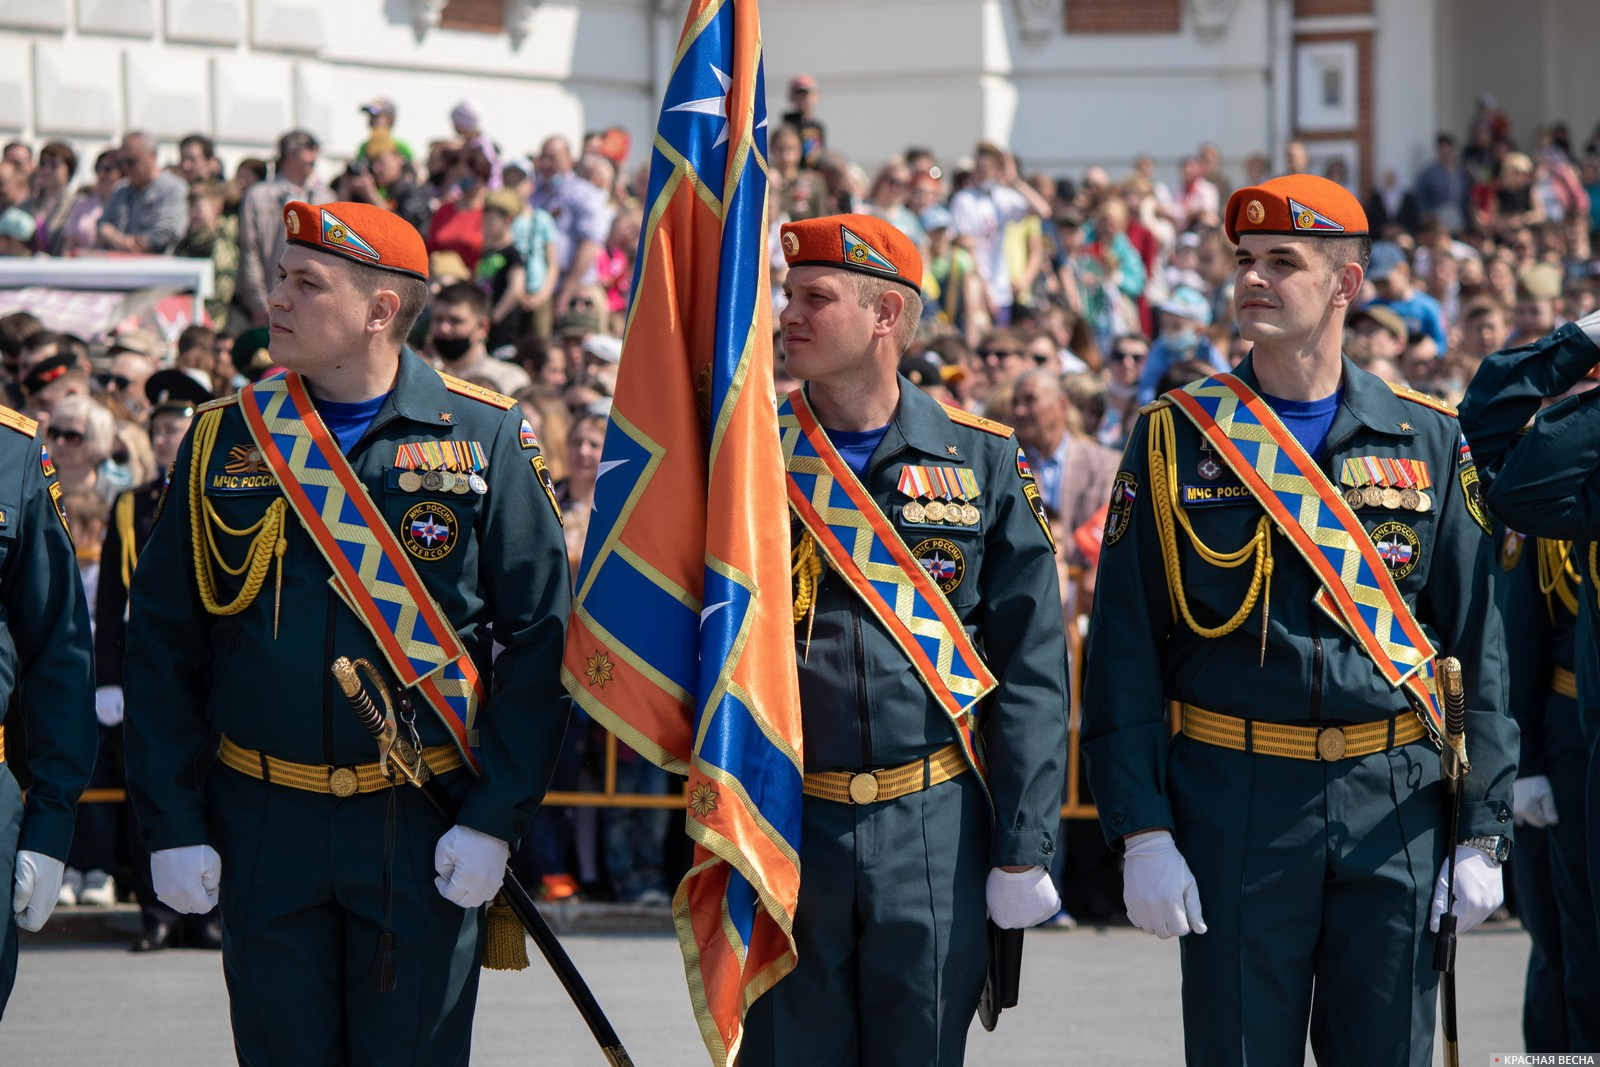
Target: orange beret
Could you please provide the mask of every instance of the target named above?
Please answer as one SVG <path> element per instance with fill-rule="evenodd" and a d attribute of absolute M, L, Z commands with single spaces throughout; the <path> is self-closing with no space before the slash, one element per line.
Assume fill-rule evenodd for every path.
<path fill-rule="evenodd" d="M 1316 237 L 1359 237 L 1368 235 L 1368 222 L 1362 206 L 1355 196 L 1338 183 L 1315 175 L 1293 174 L 1272 179 L 1259 185 L 1239 189 L 1230 197 L 1224 216 L 1225 233 L 1237 245 L 1240 233 L 1258 233 Z"/>
<path fill-rule="evenodd" d="M 915 244 L 897 228 L 882 219 L 861 214 L 843 214 L 787 223 L 781 227 L 781 241 L 788 267 L 820 266 L 854 271 L 891 280 L 907 286 L 920 294 L 923 264 Z"/>
<path fill-rule="evenodd" d="M 356 202 L 337 202 L 316 206 L 293 200 L 283 208 L 287 241 L 371 266 L 394 271 L 424 280 L 429 276 L 428 255 L 423 238 L 414 227 L 389 210 L 375 205 Z"/>

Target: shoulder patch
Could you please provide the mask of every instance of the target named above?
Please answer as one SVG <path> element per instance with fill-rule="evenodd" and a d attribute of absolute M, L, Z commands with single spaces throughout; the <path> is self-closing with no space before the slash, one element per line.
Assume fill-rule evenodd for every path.
<path fill-rule="evenodd" d="M 196 409 L 196 414 L 222 409 L 236 404 L 239 398 L 237 393 L 226 396 L 219 397 L 204 403 Z"/>
<path fill-rule="evenodd" d="M 952 422 L 980 430 L 1004 438 L 1010 437 L 1014 431 L 1010 426 L 971 413 L 951 405 L 941 405 Z"/>
<path fill-rule="evenodd" d="M 1457 417 L 1458 413 L 1456 409 L 1443 401 L 1405 386 L 1390 382 L 1386 382 L 1396 396 L 1409 401 L 1453 417 Z"/>
<path fill-rule="evenodd" d="M 449 392 L 465 396 L 507 411 L 517 403 L 513 398 L 500 393 L 441 372 L 440 376 Z"/>
<path fill-rule="evenodd" d="M 38 422 L 8 407 L 0 405 L 0 424 L 8 427 L 30 438 L 37 437 Z"/>
<path fill-rule="evenodd" d="M 1140 415 L 1147 415 L 1163 408 L 1171 406 L 1172 402 L 1168 399 L 1164 397 L 1160 397 L 1151 402 L 1142 406 L 1138 409 Z"/>

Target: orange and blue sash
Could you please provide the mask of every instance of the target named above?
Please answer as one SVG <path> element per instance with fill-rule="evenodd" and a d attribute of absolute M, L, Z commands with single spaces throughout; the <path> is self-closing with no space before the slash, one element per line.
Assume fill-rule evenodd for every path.
<path fill-rule="evenodd" d="M 778 419 L 787 476 L 787 494 L 791 507 L 816 540 L 819 549 L 890 634 L 953 723 L 967 759 L 988 792 L 987 777 L 981 741 L 976 732 L 978 703 L 998 685 L 947 599 L 913 555 L 852 470 L 827 438 L 801 389 L 793 391 L 779 404 Z"/>
<path fill-rule="evenodd" d="M 475 718 L 484 696 L 475 665 L 342 452 L 316 412 L 301 378 L 292 371 L 247 387 L 240 393 L 240 407 L 251 435 L 293 508 L 334 573 L 330 584 L 374 636 L 401 684 L 418 690 L 451 733 L 467 764 L 477 773 Z"/>
<path fill-rule="evenodd" d="M 1435 693 L 1433 663 L 1436 652 L 1403 599 L 1376 548 L 1338 490 L 1260 396 L 1235 375 L 1223 373 L 1165 394 L 1197 427 L 1217 453 L 1239 477 L 1318 578 L 1321 587 L 1315 597 L 1318 606 L 1352 636 L 1394 689 L 1406 688 L 1436 739 L 1442 735 L 1443 717 Z"/>

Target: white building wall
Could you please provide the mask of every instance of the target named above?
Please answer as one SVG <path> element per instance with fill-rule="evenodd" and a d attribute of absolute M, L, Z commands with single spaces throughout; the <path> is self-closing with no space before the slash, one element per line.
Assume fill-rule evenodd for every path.
<path fill-rule="evenodd" d="M 620 124 L 634 134 L 634 162 L 643 161 L 686 0 L 509 0 L 522 15 L 516 36 L 415 28 L 422 0 L 0 0 L 0 138 L 67 139 L 88 157 L 130 128 L 144 128 L 170 144 L 192 130 L 212 135 L 226 159 L 271 154 L 276 136 L 297 125 L 319 136 L 330 175 L 366 136 L 358 104 L 380 94 L 397 100 L 398 134 L 418 149 L 449 133 L 448 110 L 462 98 L 473 100 L 491 133 L 512 156 L 535 151 L 543 137 Z M 1136 154 L 1149 152 L 1170 181 L 1177 160 L 1204 142 L 1217 144 L 1233 177 L 1251 152 L 1281 152 L 1293 65 L 1282 56 L 1289 0 L 1187 0 L 1179 35 L 1065 36 L 1063 0 L 764 0 L 763 15 L 770 107 L 775 117 L 787 109 L 786 81 L 801 69 L 817 76 L 831 145 L 869 167 L 909 145 L 927 145 L 948 162 L 968 155 L 982 136 L 1012 145 L 1031 169 L 1076 175 L 1093 163 L 1124 174 Z M 1600 36 L 1600 3 L 1587 0 L 1377 0 L 1374 17 L 1374 164 L 1410 176 L 1427 160 L 1436 129 L 1462 130 L 1477 93 L 1494 92 L 1525 138 L 1539 122 L 1565 117 L 1581 143 L 1600 113 L 1600 68 L 1589 55 Z"/>
<path fill-rule="evenodd" d="M 474 102 L 490 135 L 512 156 L 530 153 L 551 133 L 578 139 L 585 130 L 620 124 L 634 132 L 639 159 L 657 108 L 655 27 L 660 20 L 653 0 L 580 0 L 529 4 L 519 37 L 433 29 L 417 35 L 412 0 L 385 0 L 384 4 L 288 0 L 0 0 L 0 138 L 65 139 L 89 157 L 130 129 L 145 129 L 169 145 L 191 131 L 213 136 L 224 159 L 272 155 L 277 137 L 295 126 L 311 130 L 323 144 L 324 171 L 331 175 L 365 138 L 367 126 L 358 104 L 383 94 L 397 101 L 397 134 L 421 153 L 428 141 L 451 134 L 448 112 L 462 98 Z"/>
<path fill-rule="evenodd" d="M 1423 167 L 1433 163 L 1437 108 L 1434 27 L 1438 14 L 1435 0 L 1376 0 L 1373 44 L 1374 88 L 1373 131 L 1374 181 L 1381 181 L 1386 170 L 1394 169 L 1408 186 Z"/>
<path fill-rule="evenodd" d="M 1267 151 L 1270 145 L 1268 0 L 1242 0 L 1215 31 L 1207 34 L 1187 9 L 1182 34 L 1067 36 L 1060 2 L 1038 19 L 1021 19 L 1015 0 L 766 0 L 762 7 L 771 109 L 786 110 L 787 79 L 801 69 L 817 77 L 822 92 L 817 112 L 828 128 L 829 144 L 869 167 L 910 144 L 928 145 L 947 162 L 970 154 L 978 138 L 1010 144 L 1030 169 L 1077 174 L 1090 164 L 1104 165 L 1120 176 L 1139 153 L 1150 153 L 1167 172 L 1203 142 L 1216 143 L 1233 170 L 1250 153 Z"/>

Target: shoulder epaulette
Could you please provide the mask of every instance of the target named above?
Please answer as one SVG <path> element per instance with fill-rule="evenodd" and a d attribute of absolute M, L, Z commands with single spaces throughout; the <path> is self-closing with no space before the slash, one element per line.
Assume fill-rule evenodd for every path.
<path fill-rule="evenodd" d="M 1139 414 L 1145 415 L 1169 406 L 1173 403 L 1171 400 L 1164 397 L 1158 397 L 1158 398 L 1142 406 L 1138 410 Z"/>
<path fill-rule="evenodd" d="M 224 408 L 236 404 L 239 398 L 238 393 L 215 398 L 199 406 L 196 410 L 197 414 L 212 410 Z"/>
<path fill-rule="evenodd" d="M 0 423 L 30 438 L 36 437 L 38 429 L 38 422 L 8 407 L 0 405 Z"/>
<path fill-rule="evenodd" d="M 1453 417 L 1457 417 L 1458 413 L 1454 407 L 1443 401 L 1405 386 L 1390 382 L 1386 382 L 1394 393 L 1400 398 L 1432 409 Z"/>
<path fill-rule="evenodd" d="M 953 405 L 941 404 L 951 421 L 1004 438 L 1010 437 L 1014 432 L 1012 427 L 971 413 Z"/>
<path fill-rule="evenodd" d="M 509 409 L 517 403 L 514 398 L 441 372 L 440 375 L 446 387 L 450 391 L 502 409 Z"/>

